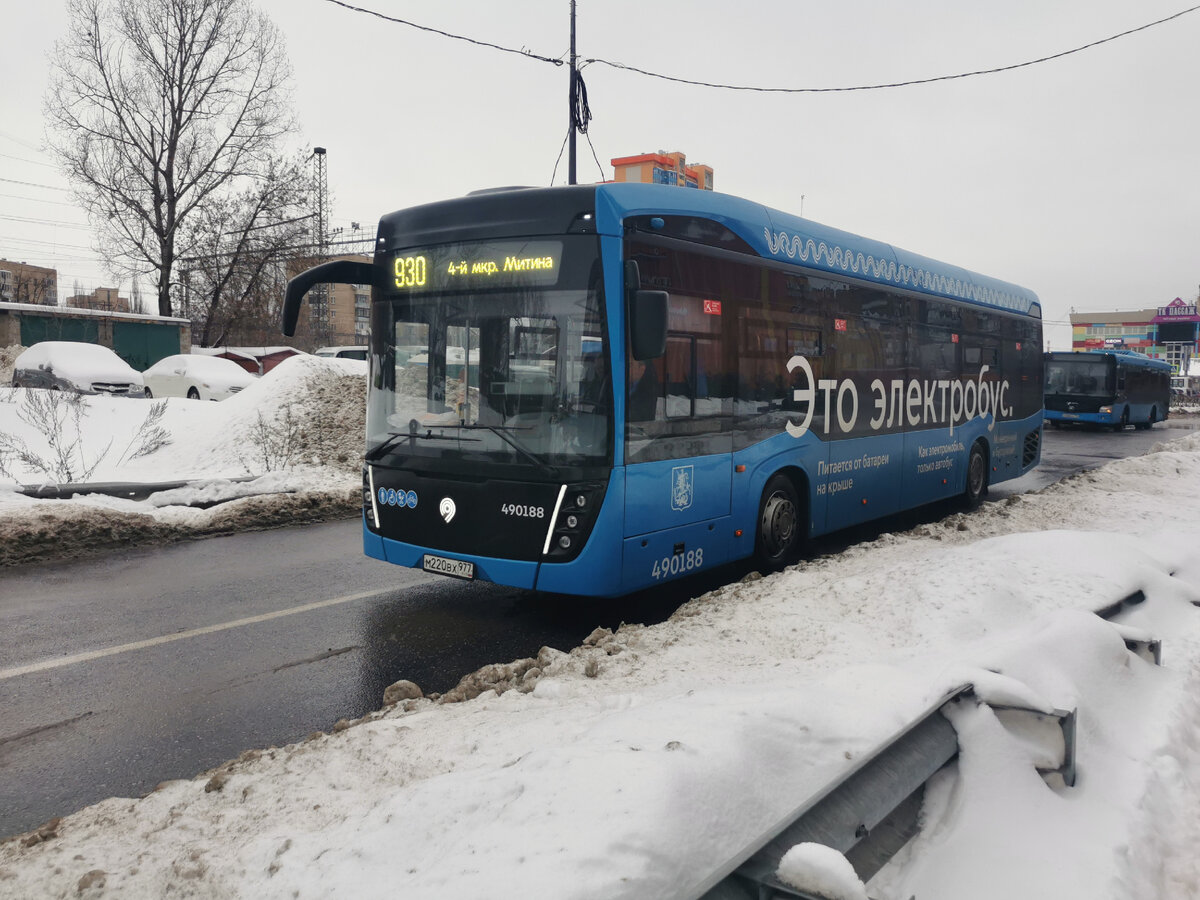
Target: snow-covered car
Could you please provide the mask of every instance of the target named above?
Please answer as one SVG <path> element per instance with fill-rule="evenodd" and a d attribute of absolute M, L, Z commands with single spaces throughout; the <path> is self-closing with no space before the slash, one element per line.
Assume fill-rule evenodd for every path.
<path fill-rule="evenodd" d="M 343 345 L 341 346 L 335 346 L 323 347 L 314 351 L 314 355 L 327 358 L 344 358 L 360 360 L 367 360 L 368 348 L 366 345 Z"/>
<path fill-rule="evenodd" d="M 46 341 L 36 343 L 21 353 L 14 362 L 12 381 L 14 387 L 36 388 L 129 397 L 144 397 L 145 393 L 142 375 L 107 347 L 90 343 L 66 341 Z"/>
<path fill-rule="evenodd" d="M 163 358 L 142 373 L 145 384 L 146 395 L 154 397 L 186 397 L 190 399 L 215 400 L 225 399 L 253 383 L 256 378 L 230 359 L 206 355 L 179 354 Z"/>

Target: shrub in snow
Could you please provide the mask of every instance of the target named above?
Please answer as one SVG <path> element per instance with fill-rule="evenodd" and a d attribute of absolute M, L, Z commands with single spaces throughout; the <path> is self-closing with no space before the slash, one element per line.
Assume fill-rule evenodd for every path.
<path fill-rule="evenodd" d="M 87 446 L 85 439 L 86 429 L 84 421 L 87 409 L 83 396 L 70 392 L 26 390 L 17 416 L 27 425 L 34 429 L 45 442 L 45 449 L 41 451 L 30 447 L 24 439 L 6 432 L 0 432 L 0 475 L 18 481 L 10 466 L 13 461 L 58 483 L 86 482 L 112 450 L 112 438 L 102 450 Z M 170 434 L 160 425 L 166 402 L 153 403 L 146 416 L 134 431 L 118 460 L 118 464 L 145 456 L 170 443 Z"/>

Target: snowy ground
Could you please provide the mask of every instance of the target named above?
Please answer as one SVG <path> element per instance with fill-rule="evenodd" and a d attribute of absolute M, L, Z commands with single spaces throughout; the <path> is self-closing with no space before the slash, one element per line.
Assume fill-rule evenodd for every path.
<path fill-rule="evenodd" d="M 1037 751 L 1005 727 L 989 705 L 971 703 L 952 712 L 961 756 L 930 783 L 919 836 L 865 888 L 848 875 L 840 857 L 807 845 L 788 857 L 785 876 L 838 898 L 1130 900 L 1200 896 L 1200 789 L 1200 555 L 1200 436 L 1187 436 L 1039 491 L 808 562 L 773 577 L 729 585 L 689 602 L 663 625 L 596 632 L 580 647 L 487 667 L 435 701 L 400 682 L 380 711 L 289 747 L 257 749 L 193 780 L 165 783 L 145 798 L 108 800 L 0 844 L 0 897 L 496 898 L 522 896 L 632 898 L 692 897 L 716 868 L 956 685 L 973 681 L 982 699 L 1079 711 L 1078 783 L 1053 787 L 1036 774 Z M 1158 668 L 1126 649 L 1126 637 L 1162 638 L 1164 664 Z M 1147 598 L 1109 622 L 1091 612 L 1137 590 Z M 198 439 L 188 451 L 198 463 L 223 456 L 227 476 L 240 471 L 237 454 L 205 452 Z M 180 416 L 235 414 L 234 400 L 186 412 Z"/>
<path fill-rule="evenodd" d="M 0 386 L 0 566 L 97 552 L 135 542 L 154 543 L 353 515 L 361 508 L 361 476 L 366 364 L 360 361 L 321 359 L 308 355 L 290 358 L 233 398 L 215 403 L 173 398 L 157 401 L 88 397 Z M 34 500 L 16 491 L 18 486 L 103 482 L 149 483 L 196 479 L 197 486 L 157 494 L 137 502 L 92 493 L 65 500 Z M 0 384 L 10 384 L 11 369 L 0 372 Z"/>

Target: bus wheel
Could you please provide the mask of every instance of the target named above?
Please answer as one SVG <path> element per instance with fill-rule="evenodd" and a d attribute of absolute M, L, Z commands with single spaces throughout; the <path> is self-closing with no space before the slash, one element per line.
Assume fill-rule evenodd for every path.
<path fill-rule="evenodd" d="M 787 476 L 777 473 L 770 478 L 764 490 L 760 506 L 758 530 L 756 538 L 756 560 L 760 570 L 765 574 L 780 571 L 797 560 L 800 554 L 802 538 L 801 508 L 794 485 Z"/>
<path fill-rule="evenodd" d="M 1148 420 L 1144 423 L 1138 423 L 1137 428 L 1140 430 L 1149 430 L 1157 420 L 1157 412 L 1156 407 L 1152 407 L 1149 414 Z"/>
<path fill-rule="evenodd" d="M 1117 432 L 1122 431 L 1129 425 L 1129 411 L 1127 406 L 1123 410 L 1121 418 L 1119 422 L 1113 425 L 1113 430 Z"/>
<path fill-rule="evenodd" d="M 987 456 L 982 442 L 976 442 L 973 446 L 970 453 L 966 476 L 966 487 L 964 495 L 964 503 L 967 509 L 974 509 L 979 506 L 987 492 L 988 483 Z"/>

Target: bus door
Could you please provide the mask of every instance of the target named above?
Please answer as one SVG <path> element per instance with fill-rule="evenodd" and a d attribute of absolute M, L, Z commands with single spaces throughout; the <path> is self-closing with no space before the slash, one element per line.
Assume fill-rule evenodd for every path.
<path fill-rule="evenodd" d="M 717 343 L 698 335 L 670 334 L 664 357 L 644 363 L 629 362 L 627 401 L 623 585 L 628 588 L 648 585 L 723 563 L 728 559 L 728 537 L 717 521 L 729 517 L 732 473 L 732 437 L 728 426 L 733 402 L 708 364 L 720 355 Z"/>

